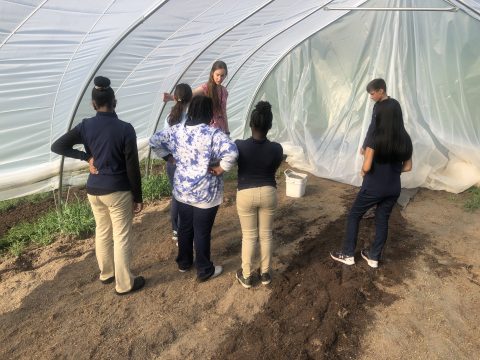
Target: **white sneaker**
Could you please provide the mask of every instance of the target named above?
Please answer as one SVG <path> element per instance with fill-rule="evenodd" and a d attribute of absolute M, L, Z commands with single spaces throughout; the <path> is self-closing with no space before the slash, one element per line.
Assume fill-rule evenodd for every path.
<path fill-rule="evenodd" d="M 367 249 L 363 249 L 361 252 L 361 256 L 366 260 L 368 265 L 373 268 L 378 268 L 378 260 L 373 260 L 369 258 L 368 251 Z"/>
<path fill-rule="evenodd" d="M 215 265 L 215 270 L 211 277 L 209 278 L 212 279 L 220 275 L 223 271 L 223 267 L 221 265 L 217 265 L 216 267 Z"/>
<path fill-rule="evenodd" d="M 354 257 L 353 256 L 349 256 L 345 254 L 341 251 L 333 251 L 335 252 L 330 252 L 330 256 L 335 260 L 343 263 L 347 265 L 354 265 L 355 263 Z"/>

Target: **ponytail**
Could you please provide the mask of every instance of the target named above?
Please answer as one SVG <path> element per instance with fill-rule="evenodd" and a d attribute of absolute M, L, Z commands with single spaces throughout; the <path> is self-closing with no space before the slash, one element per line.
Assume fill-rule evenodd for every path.
<path fill-rule="evenodd" d="M 192 98 L 192 91 L 191 87 L 187 84 L 182 84 L 177 85 L 174 92 L 174 96 L 176 101 L 175 105 L 171 109 L 171 111 L 168 117 L 168 121 L 169 127 L 178 124 L 181 120 L 182 114 L 190 102 Z"/>

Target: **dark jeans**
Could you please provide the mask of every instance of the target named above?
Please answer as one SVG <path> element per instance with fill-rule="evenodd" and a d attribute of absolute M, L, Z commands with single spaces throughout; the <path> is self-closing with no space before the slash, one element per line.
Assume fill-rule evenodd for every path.
<path fill-rule="evenodd" d="M 180 269 L 187 269 L 191 267 L 193 263 L 193 244 L 195 244 L 195 259 L 197 271 L 197 275 L 200 280 L 208 279 L 214 272 L 214 266 L 210 259 L 210 253 L 211 231 L 219 206 L 206 209 L 198 208 L 178 201 L 178 206 L 180 218 L 180 224 L 178 232 L 178 254 L 176 261 Z"/>
<path fill-rule="evenodd" d="M 358 234 L 359 223 L 366 211 L 377 204 L 375 212 L 375 225 L 376 229 L 375 238 L 368 255 L 371 260 L 379 260 L 388 235 L 388 223 L 391 212 L 399 196 L 381 196 L 369 194 L 364 190 L 360 190 L 348 216 L 346 237 L 344 243 L 343 252 L 349 256 L 353 256 L 355 251 Z"/>
<path fill-rule="evenodd" d="M 172 197 L 170 210 L 170 214 L 172 226 L 172 230 L 178 232 L 179 216 L 178 205 L 178 201 L 174 198 L 173 194 Z M 167 163 L 166 168 L 169 181 L 173 192 L 173 186 L 174 174 L 176 169 L 176 165 L 172 163 L 168 162 Z"/>

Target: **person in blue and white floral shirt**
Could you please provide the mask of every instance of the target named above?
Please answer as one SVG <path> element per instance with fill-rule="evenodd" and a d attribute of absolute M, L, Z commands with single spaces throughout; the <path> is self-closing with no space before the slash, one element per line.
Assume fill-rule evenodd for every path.
<path fill-rule="evenodd" d="M 198 281 L 204 281 L 222 274 L 223 266 L 214 266 L 210 258 L 210 251 L 211 231 L 219 205 L 222 203 L 224 186 L 222 175 L 224 171 L 229 171 L 236 163 L 238 152 L 236 145 L 224 132 L 209 125 L 213 115 L 213 107 L 212 100 L 205 96 L 195 96 L 190 103 L 186 124 L 177 124 L 154 134 L 150 140 L 150 145 L 155 154 L 167 160 L 171 155 L 175 159 L 177 167 L 175 173 L 173 195 L 178 202 L 180 222 L 178 232 L 178 255 L 176 259 L 180 272 L 185 272 L 190 269 L 193 263 L 193 252 L 195 248 L 195 259 Z"/>

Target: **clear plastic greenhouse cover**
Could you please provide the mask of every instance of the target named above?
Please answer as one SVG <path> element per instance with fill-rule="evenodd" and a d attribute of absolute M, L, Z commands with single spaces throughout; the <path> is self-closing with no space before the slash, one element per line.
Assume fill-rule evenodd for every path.
<path fill-rule="evenodd" d="M 372 104 L 364 88 L 370 79 L 382 76 L 387 81 L 388 93 L 402 104 L 406 126 L 414 143 L 414 171 L 402 176 L 403 185 L 460 192 L 480 182 L 480 0 L 306 0 L 299 2 L 288 0 L 169 0 L 116 0 L 106 1 L 24 0 L 12 1 L 0 0 L 0 200 L 58 188 L 61 158 L 50 152 L 51 143 L 94 111 L 89 104 L 93 76 L 100 74 L 110 78 L 118 100 L 117 114 L 135 127 L 141 156 L 146 156 L 148 138 L 161 126 L 170 106 L 162 103 L 162 94 L 182 81 L 196 86 L 207 80 L 211 64 L 217 59 L 225 60 L 229 68 L 226 84 L 229 92 L 227 110 L 233 138 L 249 137 L 248 119 L 252 106 L 260 99 L 271 101 L 274 112 L 274 126 L 268 137 L 282 143 L 292 166 L 309 171 L 316 175 L 355 185 L 361 182 L 359 171 L 362 159 L 358 151 L 371 119 Z M 63 173 L 63 184 L 82 184 L 86 178 L 86 163 L 66 158 Z M 362 8 L 381 8 L 373 12 Z"/>

